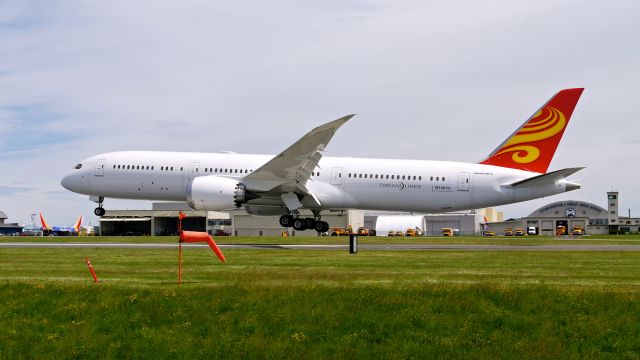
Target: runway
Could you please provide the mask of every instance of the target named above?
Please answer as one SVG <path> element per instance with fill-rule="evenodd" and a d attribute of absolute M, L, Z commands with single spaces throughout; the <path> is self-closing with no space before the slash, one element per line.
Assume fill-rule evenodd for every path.
<path fill-rule="evenodd" d="M 419 244 L 359 244 L 358 250 L 365 250 L 416 251 L 594 251 L 640 251 L 640 245 L 516 245 L 441 245 Z M 78 243 L 70 242 L 56 243 L 34 242 L 0 242 L 0 248 L 102 248 L 125 249 L 165 249 L 169 250 L 178 248 L 178 243 L 108 243 L 92 242 Z M 323 244 L 218 244 L 221 249 L 248 249 L 271 250 L 335 250 L 348 251 L 349 245 Z M 209 248 L 204 244 L 182 244 L 186 248 Z"/>

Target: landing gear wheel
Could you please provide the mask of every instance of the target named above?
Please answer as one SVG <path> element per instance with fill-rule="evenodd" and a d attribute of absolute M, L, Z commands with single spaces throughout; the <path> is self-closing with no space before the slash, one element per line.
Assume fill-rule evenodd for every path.
<path fill-rule="evenodd" d="M 105 215 L 106 211 L 105 209 L 101 207 L 98 207 L 94 209 L 94 213 L 96 216 L 100 216 L 100 217 Z"/>
<path fill-rule="evenodd" d="M 297 231 L 302 231 L 306 230 L 305 223 L 304 225 L 304 220 L 298 218 L 293 221 L 293 228 Z"/>
<path fill-rule="evenodd" d="M 284 227 L 291 227 L 293 224 L 294 220 L 293 216 L 289 215 L 282 215 L 279 220 L 280 225 Z"/>
<path fill-rule="evenodd" d="M 304 222 L 304 227 L 307 229 L 314 229 L 316 224 L 316 221 L 312 218 L 306 218 L 302 221 Z"/>
<path fill-rule="evenodd" d="M 329 225 L 327 222 L 323 221 L 318 221 L 317 223 L 316 221 L 315 227 L 314 227 L 317 232 L 323 233 L 328 231 L 329 229 Z"/>

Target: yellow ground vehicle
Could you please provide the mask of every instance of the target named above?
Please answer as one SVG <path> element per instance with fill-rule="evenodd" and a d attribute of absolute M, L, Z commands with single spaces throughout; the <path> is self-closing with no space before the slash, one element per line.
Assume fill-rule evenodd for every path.
<path fill-rule="evenodd" d="M 413 237 L 417 236 L 417 234 L 415 230 L 415 229 L 410 228 L 406 230 L 405 235 L 405 236 L 409 237 Z"/>
<path fill-rule="evenodd" d="M 510 227 L 505 229 L 505 236 L 513 236 L 513 229 Z"/>
<path fill-rule="evenodd" d="M 556 227 L 556 236 L 566 235 L 566 230 L 567 230 L 565 226 L 560 225 Z"/>
<path fill-rule="evenodd" d="M 368 236 L 370 235 L 370 231 L 367 227 L 361 226 L 363 227 L 359 227 L 357 231 L 357 235 L 362 236 Z"/>
<path fill-rule="evenodd" d="M 515 232 L 515 236 L 524 236 L 526 235 L 523 228 L 516 228 Z"/>
<path fill-rule="evenodd" d="M 572 235 L 576 235 L 579 236 L 584 235 L 584 227 L 580 225 L 575 225 L 573 228 Z"/>
<path fill-rule="evenodd" d="M 443 228 L 442 231 L 442 236 L 449 237 L 455 236 L 452 228 Z"/>
<path fill-rule="evenodd" d="M 492 231 L 485 231 L 484 234 L 484 236 L 496 236 L 496 233 Z"/>
<path fill-rule="evenodd" d="M 348 230 L 350 229 L 342 228 L 333 228 L 331 232 L 331 236 L 344 236 L 349 235 L 352 233 Z"/>

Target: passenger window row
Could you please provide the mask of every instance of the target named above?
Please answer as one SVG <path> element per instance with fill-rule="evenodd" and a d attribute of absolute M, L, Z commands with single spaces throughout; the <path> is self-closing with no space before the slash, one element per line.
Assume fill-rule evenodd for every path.
<path fill-rule="evenodd" d="M 117 169 L 136 170 L 154 170 L 154 166 L 150 166 L 130 165 L 113 165 L 113 169 Z"/>
<path fill-rule="evenodd" d="M 243 169 L 231 169 L 205 168 L 204 171 L 206 173 L 220 173 L 229 174 L 234 173 L 247 174 L 254 171 L 253 170 Z M 113 165 L 113 169 L 136 170 L 154 170 L 155 166 L 126 165 Z M 161 166 L 159 171 L 174 171 L 174 166 Z M 180 167 L 178 171 L 184 171 L 184 167 Z M 195 168 L 196 172 L 200 172 L 198 168 Z M 175 167 L 176 172 L 178 167 Z"/>
<path fill-rule="evenodd" d="M 421 181 L 423 176 L 407 175 L 382 175 L 376 174 L 348 173 L 348 178 L 382 179 L 389 180 L 387 179 L 396 180 L 417 180 Z M 435 181 L 445 181 L 445 176 L 441 177 L 437 176 L 439 177 L 435 177 Z M 434 176 L 430 176 L 430 181 L 434 181 Z"/>
<path fill-rule="evenodd" d="M 253 170 L 243 169 L 230 169 L 224 168 L 226 169 L 219 168 L 221 169 L 215 168 L 205 168 L 204 171 L 206 173 L 222 173 L 229 174 L 234 173 L 247 174 L 253 172 Z M 196 172 L 198 172 L 198 169 L 196 169 Z"/>

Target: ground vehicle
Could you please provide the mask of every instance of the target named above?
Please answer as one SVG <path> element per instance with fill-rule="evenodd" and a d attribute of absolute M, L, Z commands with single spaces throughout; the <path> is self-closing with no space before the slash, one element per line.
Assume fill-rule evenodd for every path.
<path fill-rule="evenodd" d="M 526 235 L 523 229 L 521 228 L 516 228 L 515 232 L 515 236 L 524 236 Z"/>
<path fill-rule="evenodd" d="M 559 225 L 556 228 L 556 236 L 566 235 L 567 229 L 565 226 Z"/>
<path fill-rule="evenodd" d="M 388 231 L 387 237 L 388 236 L 396 236 L 396 232 L 397 233 L 395 230 L 392 230 Z"/>
<path fill-rule="evenodd" d="M 505 236 L 513 236 L 513 229 L 510 227 L 505 229 Z"/>
<path fill-rule="evenodd" d="M 417 235 L 417 234 L 415 230 L 415 229 L 410 228 L 406 230 L 405 236 L 412 237 L 418 236 Z"/>
<path fill-rule="evenodd" d="M 527 234 L 530 235 L 537 235 L 537 228 L 535 227 L 528 227 L 527 230 Z"/>
<path fill-rule="evenodd" d="M 576 235 L 579 236 L 584 235 L 584 227 L 580 225 L 575 225 L 573 228 L 572 235 Z"/>
<path fill-rule="evenodd" d="M 485 231 L 484 234 L 484 236 L 496 236 L 496 233 L 492 231 Z"/>
<path fill-rule="evenodd" d="M 331 236 L 344 236 L 352 234 L 349 228 L 333 228 L 331 232 Z"/>
<path fill-rule="evenodd" d="M 371 235 L 370 231 L 367 227 L 361 226 L 363 227 L 359 227 L 357 231 L 357 235 L 362 236 L 367 236 Z"/>
<path fill-rule="evenodd" d="M 214 236 L 230 236 L 230 233 L 225 232 L 223 229 L 216 229 L 214 233 Z"/>
<path fill-rule="evenodd" d="M 442 236 L 449 237 L 455 236 L 452 228 L 443 228 L 442 231 Z"/>

